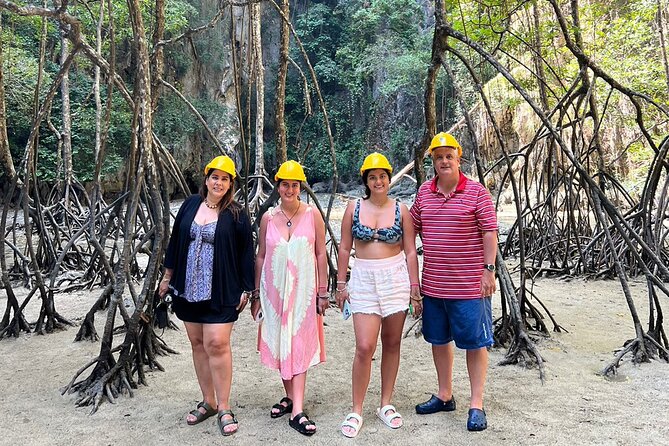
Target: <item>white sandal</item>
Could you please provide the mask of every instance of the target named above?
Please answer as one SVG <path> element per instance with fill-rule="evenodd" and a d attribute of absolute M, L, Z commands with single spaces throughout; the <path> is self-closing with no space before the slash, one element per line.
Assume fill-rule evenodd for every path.
<path fill-rule="evenodd" d="M 341 431 L 343 435 L 349 438 L 355 438 L 358 434 L 363 424 L 363 418 L 359 414 L 351 412 L 347 415 L 341 425 Z M 348 432 L 344 431 L 345 426 L 353 429 L 353 432 Z M 349 420 L 356 420 L 358 424 L 356 424 Z"/>
<path fill-rule="evenodd" d="M 402 427 L 403 423 L 401 414 L 399 414 L 394 406 L 389 404 L 379 409 L 377 407 L 377 414 L 378 418 L 382 420 L 389 428 L 396 429 Z M 395 426 L 391 422 L 396 419 L 400 419 L 400 424 Z M 390 411 L 394 411 L 389 415 L 385 415 Z"/>

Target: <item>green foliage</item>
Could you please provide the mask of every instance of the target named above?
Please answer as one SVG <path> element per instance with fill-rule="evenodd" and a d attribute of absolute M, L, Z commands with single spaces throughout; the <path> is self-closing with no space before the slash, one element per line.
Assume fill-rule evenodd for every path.
<path fill-rule="evenodd" d="M 423 29 L 423 11 L 415 0 L 347 0 L 336 3 L 313 3 L 306 12 L 296 19 L 296 28 L 317 74 L 327 108 L 336 146 L 338 172 L 341 180 L 348 181 L 358 177 L 359 164 L 372 147 L 386 149 L 382 141 L 377 141 L 370 130 L 395 109 L 392 104 L 399 94 L 409 98 L 407 102 L 421 103 L 427 67 L 430 57 L 431 31 Z M 307 140 L 312 145 L 305 161 L 314 174 L 309 176 L 310 181 L 325 181 L 332 175 L 332 163 L 326 136 L 322 129 L 322 116 L 316 112 L 301 129 L 301 147 L 306 147 Z M 300 81 L 290 71 L 286 97 L 288 136 L 295 136 L 304 118 L 303 94 Z M 398 159 L 409 159 L 408 147 L 397 148 Z M 399 126 L 401 134 L 411 134 L 412 130 Z M 300 60 L 300 56 L 293 48 L 293 60 Z M 407 119 L 402 126 L 412 126 L 411 119 Z M 400 138 L 392 135 L 385 135 L 384 139 Z M 317 106 L 315 99 L 311 102 Z"/>
<path fill-rule="evenodd" d="M 38 60 L 27 50 L 35 41 L 29 36 L 13 34 L 5 26 L 1 36 L 3 43 L 3 61 L 2 68 L 4 76 L 7 119 L 7 126 L 10 149 L 14 158 L 18 160 L 22 156 L 32 125 L 34 94 L 37 83 L 38 73 Z M 42 79 L 42 85 L 49 85 L 52 80 L 48 72 Z M 34 30 L 29 21 L 23 21 L 31 35 Z M 45 90 L 41 89 L 40 100 L 44 98 Z"/>
<path fill-rule="evenodd" d="M 160 98 L 157 111 L 154 115 L 154 130 L 161 140 L 170 147 L 174 147 L 185 143 L 187 136 L 197 129 L 198 125 L 197 120 L 176 95 L 170 93 L 164 95 Z"/>
<path fill-rule="evenodd" d="M 392 58 L 392 63 L 387 64 L 387 78 L 380 88 L 380 92 L 386 96 L 390 96 L 400 91 L 418 98 L 423 94 L 428 63 L 431 56 L 427 46 L 422 50 L 402 54 Z"/>
<path fill-rule="evenodd" d="M 180 98 L 173 94 L 168 93 L 160 97 L 157 111 L 154 115 L 154 129 L 156 133 L 161 140 L 167 147 L 172 148 L 184 145 L 188 136 L 201 129 L 201 124 Z M 225 121 L 226 112 L 225 108 L 216 102 L 205 98 L 201 99 L 190 98 L 189 100 L 209 124 L 210 127 L 230 124 Z"/>
<path fill-rule="evenodd" d="M 588 54 L 594 55 L 601 67 L 623 84 L 637 91 L 647 94 L 656 100 L 666 103 L 669 97 L 663 68 L 657 32 L 652 28 L 657 10 L 657 3 L 644 0 L 632 0 L 611 8 L 610 2 L 599 2 L 583 5 L 580 11 L 582 26 L 590 31 L 584 37 Z"/>
<path fill-rule="evenodd" d="M 89 94 L 92 88 L 92 81 L 84 72 L 72 71 L 69 76 L 71 85 L 70 94 L 72 116 L 71 129 L 73 169 L 76 177 L 81 181 L 89 181 L 93 179 L 95 162 L 94 155 L 95 133 L 95 104 L 90 99 Z M 105 154 L 102 170 L 102 176 L 109 174 L 115 174 L 121 166 L 129 153 L 131 132 L 132 114 L 124 100 L 116 93 L 113 98 L 111 119 L 109 125 Z M 39 151 L 37 169 L 38 177 L 46 181 L 52 181 L 56 179 L 57 167 L 57 137 L 43 124 L 41 132 L 42 137 Z M 57 129 L 61 129 L 61 117 L 57 112 L 52 115 L 52 123 Z M 53 103 L 54 110 L 60 110 L 61 104 L 59 96 Z M 106 89 L 103 85 L 101 89 L 101 96 L 106 98 Z"/>
<path fill-rule="evenodd" d="M 170 0 L 165 3 L 165 37 L 182 32 L 189 27 L 190 21 L 195 19 L 197 15 L 197 11 L 192 5 L 187 2 L 179 0 Z M 114 12 L 114 17 L 116 44 L 120 45 L 132 40 L 133 36 L 127 3 L 125 0 L 112 0 Z M 155 22 L 154 18 L 155 14 L 155 0 L 140 0 L 144 25 L 147 31 L 147 35 L 151 36 Z M 87 29 L 94 35 L 94 31 L 98 18 L 97 14 L 98 10 L 96 7 L 94 14 L 83 13 L 79 15 L 84 22 Z"/>
<path fill-rule="evenodd" d="M 338 172 L 344 182 L 356 177 L 360 161 L 373 148 L 386 150 L 395 166 L 407 162 L 423 130 L 422 104 L 427 68 L 430 60 L 433 31 L 432 3 L 413 0 L 318 0 L 295 7 L 293 21 L 317 76 L 328 111 L 336 147 Z M 446 19 L 457 29 L 497 55 L 523 87 L 537 98 L 538 83 L 532 72 L 535 68 L 528 45 L 534 42 L 534 32 L 538 32 L 549 88 L 557 93 L 548 97 L 551 107 L 580 71 L 576 59 L 566 50 L 551 8 L 546 2 L 488 0 L 484 2 L 446 2 Z M 669 99 L 655 25 L 657 2 L 638 0 L 619 2 L 597 0 L 580 4 L 581 33 L 588 56 L 621 83 L 666 104 Z M 13 155 L 20 158 L 31 126 L 42 18 L 13 16 L 5 11 L 3 15 L 3 42 L 9 138 Z M 289 156 L 301 157 L 309 146 L 306 162 L 310 181 L 328 180 L 333 171 L 328 140 L 323 128 L 323 120 L 314 91 L 310 90 L 313 115 L 305 120 L 305 101 L 302 81 L 293 67 L 289 67 L 286 98 Z M 95 108 L 91 97 L 93 64 L 85 57 L 78 57 L 71 70 L 72 134 L 75 171 L 80 180 L 89 179 L 92 172 L 95 119 Z M 225 27 L 217 27 L 186 42 L 165 47 L 166 74 L 178 83 L 191 69 L 193 48 L 206 75 L 223 71 L 228 63 L 224 57 L 229 36 Z M 154 117 L 154 129 L 163 142 L 172 148 L 185 144 L 187 136 L 200 131 L 200 125 L 180 99 L 170 94 L 163 94 Z M 109 172 L 122 166 L 130 144 L 132 115 L 121 97 L 115 93 L 104 170 Z M 117 50 L 117 70 L 131 89 L 134 73 L 130 22 L 126 1 L 112 0 Z M 463 51 L 485 84 L 494 107 L 512 109 L 524 102 L 475 51 Z M 201 3 L 173 0 L 166 3 L 166 38 L 209 21 L 203 12 L 211 8 Z M 437 79 L 438 128 L 447 128 L 463 114 L 442 69 Z M 53 181 L 57 162 L 57 138 L 47 126 L 40 129 L 39 176 Z M 48 19 L 46 65 L 40 97 L 44 95 L 58 69 L 60 35 L 55 20 Z M 202 91 L 200 96 L 190 99 L 212 127 L 229 124 L 229 112 Z M 83 33 L 92 45 L 98 18 L 98 6 L 72 2 L 67 10 L 81 20 Z M 462 65 L 448 57 L 469 108 L 479 99 Z M 618 93 L 610 96 L 610 109 L 617 123 L 633 125 L 634 118 Z M 147 40 L 151 42 L 155 3 L 151 0 L 141 0 Z M 56 129 L 60 127 L 60 98 L 56 96 L 50 118 Z M 610 90 L 600 78 L 596 83 L 598 97 L 606 98 Z M 308 73 L 300 52 L 292 43 L 291 56 Z M 532 13 L 535 4 L 542 17 L 538 31 L 534 29 Z M 275 141 L 266 141 L 267 161 L 272 159 Z M 266 108 L 272 107 L 274 90 L 266 89 Z M 452 38 L 448 43 L 462 50 L 466 49 Z M 654 118 L 652 111 L 644 110 L 646 121 Z M 634 164 L 637 158 L 633 146 L 629 156 Z M 272 84 L 272 71 L 268 71 L 268 85 Z M 276 21 L 263 22 L 264 30 Z M 108 41 L 102 51 L 108 56 Z"/>
<path fill-rule="evenodd" d="M 373 0 L 365 3 L 355 0 L 341 3 L 349 21 L 345 29 L 341 44 L 336 54 L 337 62 L 341 70 L 342 84 L 354 94 L 360 94 L 370 82 L 378 82 L 382 95 L 389 96 L 403 88 L 420 87 L 424 78 L 430 53 L 428 41 L 421 30 L 422 24 L 421 18 L 423 14 L 418 3 L 413 0 Z"/>

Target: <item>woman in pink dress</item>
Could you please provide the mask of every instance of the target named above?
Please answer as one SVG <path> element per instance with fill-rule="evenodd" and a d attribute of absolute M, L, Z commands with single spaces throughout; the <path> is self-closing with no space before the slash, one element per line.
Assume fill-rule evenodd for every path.
<path fill-rule="evenodd" d="M 279 371 L 287 396 L 273 406 L 270 414 L 273 419 L 290 412 L 289 425 L 304 435 L 315 434 L 316 427 L 303 410 L 307 370 L 325 360 L 323 324 L 322 317 L 329 303 L 327 292 L 327 263 L 325 241 L 325 226 L 320 212 L 314 207 L 301 203 L 299 198 L 301 182 L 306 180 L 302 166 L 294 161 L 287 161 L 281 165 L 275 177 L 280 195 L 280 205 L 263 215 L 260 226 L 259 243 L 255 266 L 255 281 L 256 289 L 252 298 L 251 312 L 255 320 L 262 318 L 259 343 L 261 362 L 268 367 Z"/>

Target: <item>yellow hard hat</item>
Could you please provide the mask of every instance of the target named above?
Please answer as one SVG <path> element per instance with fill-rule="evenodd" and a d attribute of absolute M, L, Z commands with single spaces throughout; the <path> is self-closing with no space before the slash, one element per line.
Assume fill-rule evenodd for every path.
<path fill-rule="evenodd" d="M 457 149 L 458 157 L 462 157 L 462 149 L 460 145 L 457 141 L 451 134 L 444 132 L 440 132 L 434 136 L 428 149 L 428 154 L 431 155 L 433 150 L 440 147 L 449 147 Z"/>
<path fill-rule="evenodd" d="M 302 166 L 298 162 L 290 160 L 281 164 L 275 176 L 275 181 L 284 180 L 289 180 L 306 181 L 306 177 Z"/>
<path fill-rule="evenodd" d="M 392 167 L 386 157 L 380 153 L 374 152 L 366 157 L 360 169 L 361 176 L 366 170 L 377 169 L 385 169 L 392 173 Z"/>
<path fill-rule="evenodd" d="M 229 157 L 223 155 L 216 157 L 207 164 L 204 170 L 205 175 L 207 175 L 211 169 L 216 169 L 228 173 L 233 180 L 236 176 L 236 171 L 234 161 Z"/>

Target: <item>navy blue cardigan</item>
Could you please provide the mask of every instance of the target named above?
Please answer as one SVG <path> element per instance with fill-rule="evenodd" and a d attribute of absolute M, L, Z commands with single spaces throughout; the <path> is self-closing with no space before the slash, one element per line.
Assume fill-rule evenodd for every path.
<path fill-rule="evenodd" d="M 212 309 L 219 310 L 223 307 L 234 307 L 239 304 L 241 292 L 252 290 L 254 285 L 254 250 L 252 232 L 250 221 L 246 213 L 241 208 L 236 221 L 229 208 L 220 212 L 215 230 L 212 287 Z M 175 299 L 181 299 L 184 292 L 188 250 L 190 242 L 190 229 L 198 209 L 203 200 L 199 195 L 192 195 L 184 201 L 177 214 L 165 257 L 164 266 L 174 271 L 170 281 L 170 289 Z"/>

